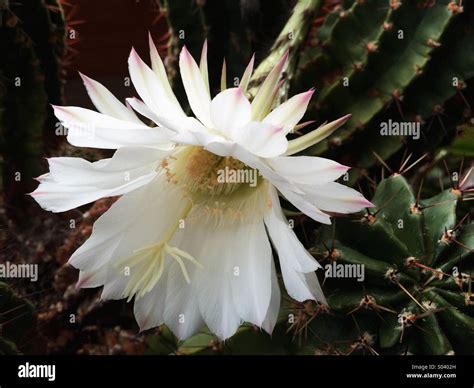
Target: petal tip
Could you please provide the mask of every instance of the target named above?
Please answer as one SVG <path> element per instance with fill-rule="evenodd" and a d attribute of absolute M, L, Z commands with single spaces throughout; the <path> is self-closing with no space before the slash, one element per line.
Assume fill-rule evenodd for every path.
<path fill-rule="evenodd" d="M 352 114 L 350 113 L 340 118 L 339 120 L 343 123 L 347 122 L 352 116 Z"/>
<path fill-rule="evenodd" d="M 132 62 L 137 63 L 135 64 L 140 64 L 140 58 L 137 52 L 133 46 L 132 46 L 129 57 L 129 63 Z"/>
<path fill-rule="evenodd" d="M 191 55 L 186 46 L 187 45 L 183 45 L 183 46 L 180 53 L 180 59 L 182 56 L 184 60 L 185 59 L 189 60 L 191 56 Z"/>
<path fill-rule="evenodd" d="M 365 198 L 364 198 L 360 200 L 361 205 L 363 205 L 367 208 L 372 208 L 377 206 L 375 205 L 370 201 Z"/>

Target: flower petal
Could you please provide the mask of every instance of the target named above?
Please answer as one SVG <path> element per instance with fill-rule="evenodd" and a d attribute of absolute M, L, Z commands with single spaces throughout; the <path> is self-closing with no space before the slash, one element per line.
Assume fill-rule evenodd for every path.
<path fill-rule="evenodd" d="M 239 86 L 245 94 L 247 90 L 248 86 L 253 70 L 255 58 L 255 54 L 253 54 L 251 59 L 245 70 L 243 75 L 242 76 Z"/>
<path fill-rule="evenodd" d="M 315 300 L 325 304 L 327 303 L 319 283 L 319 281 L 315 272 L 307 273 L 302 273 L 294 270 L 285 258 L 280 261 L 280 265 L 284 284 L 289 296 L 294 299 L 301 302 L 308 300 Z"/>
<path fill-rule="evenodd" d="M 135 300 L 134 303 L 134 314 L 141 331 L 156 327 L 164 323 L 164 312 L 166 304 L 167 279 L 166 279 L 167 272 L 153 289 L 142 297 Z"/>
<path fill-rule="evenodd" d="M 232 238 L 234 243 L 233 248 L 238 250 L 232 254 L 232 274 L 231 279 L 233 300 L 237 311 L 242 319 L 260 327 L 266 318 L 271 298 L 271 274 L 272 252 L 270 244 L 262 220 L 251 222 L 242 222 L 237 229 L 230 230 L 227 232 L 233 234 Z M 245 240 L 245 244 L 240 243 Z"/>
<path fill-rule="evenodd" d="M 210 109 L 211 119 L 214 125 L 213 127 L 221 132 L 229 135 L 234 131 L 247 124 L 251 119 L 252 110 L 250 102 L 247 99 L 240 88 L 230 88 L 221 92 L 212 100 Z"/>
<path fill-rule="evenodd" d="M 347 122 L 353 115 L 349 114 L 331 122 L 326 124 L 302 136 L 297 138 L 290 141 L 288 148 L 285 155 L 292 155 L 304 150 L 318 143 L 326 138 L 332 134 L 336 130 L 341 126 Z"/>
<path fill-rule="evenodd" d="M 143 125 L 139 118 L 123 104 L 106 88 L 100 83 L 88 77 L 81 73 L 79 73 L 82 79 L 91 100 L 98 111 L 104 114 L 120 120 L 129 121 Z"/>
<path fill-rule="evenodd" d="M 290 190 L 288 188 L 279 186 L 278 188 L 285 198 L 293 204 L 297 208 L 306 215 L 318 222 L 325 224 L 332 224 L 329 216 L 323 212 L 308 200 L 305 195 L 300 195 L 300 194 Z"/>
<path fill-rule="evenodd" d="M 188 284 L 184 278 L 181 270 L 176 262 L 170 267 L 167 282 L 167 289 L 164 313 L 164 321 L 170 329 L 179 340 L 183 340 L 193 335 L 204 326 L 204 321 L 201 314 L 198 303 L 196 290 L 193 284 Z M 204 270 L 192 265 L 187 269 L 191 278 L 195 278 L 195 272 Z M 182 246 L 179 247 L 186 251 L 188 250 Z"/>
<path fill-rule="evenodd" d="M 189 52 L 184 45 L 181 51 L 179 62 L 180 72 L 183 83 L 191 109 L 199 120 L 207 127 L 212 127 L 212 121 L 210 117 L 210 97 L 200 71 L 196 63 Z"/>
<path fill-rule="evenodd" d="M 279 81 L 284 68 L 288 61 L 288 53 L 287 51 L 268 75 L 265 80 L 260 87 L 252 102 L 252 111 L 254 120 L 262 120 L 267 114 L 270 110 L 273 103 L 275 92 L 278 87 Z"/>
<path fill-rule="evenodd" d="M 272 259 L 271 266 L 271 298 L 266 317 L 264 321 L 261 326 L 267 333 L 272 334 L 274 328 L 277 322 L 280 309 L 281 299 L 281 294 L 275 267 L 274 261 Z"/>
<path fill-rule="evenodd" d="M 268 164 L 279 174 L 294 182 L 312 185 L 319 185 L 334 181 L 348 171 L 349 167 L 345 166 L 326 158 L 305 156 L 294 156 L 288 157 L 285 156 L 268 159 Z"/>
<path fill-rule="evenodd" d="M 162 81 L 161 77 L 148 67 L 138 55 L 134 49 L 132 49 L 129 59 L 129 70 L 132 81 L 139 95 L 148 106 L 151 109 L 160 115 L 175 117 L 173 116 L 182 117 L 186 115 L 175 98 L 170 98 L 168 87 Z M 156 56 L 154 59 L 156 64 Z"/>
<path fill-rule="evenodd" d="M 86 147 L 110 149 L 115 149 L 125 146 L 146 146 L 155 147 L 163 149 L 170 149 L 172 146 L 169 139 L 172 133 L 165 129 L 150 128 L 142 124 L 135 123 L 118 119 L 86 109 L 77 107 L 65 107 L 53 106 L 55 115 L 68 130 L 68 134 L 67 138 L 70 144 L 80 147 Z"/>
<path fill-rule="evenodd" d="M 151 34 L 149 32 L 149 40 L 150 54 L 152 69 L 159 79 L 161 83 L 161 85 L 169 100 L 177 107 L 180 112 L 180 117 L 181 115 L 182 109 L 175 95 L 172 90 L 166 71 L 165 67 L 156 47 L 153 41 Z"/>
<path fill-rule="evenodd" d="M 66 211 L 104 197 L 121 195 L 148 183 L 156 176 L 156 167 L 161 159 L 166 156 L 166 152 L 155 149 L 138 147 L 125 147 L 117 150 L 113 157 L 92 163 L 80 158 L 53 158 L 49 159 L 50 172 L 39 178 L 40 184 L 31 195 L 44 209 L 56 212 Z"/>
<path fill-rule="evenodd" d="M 269 232 L 270 237 L 278 255 L 284 283 L 289 295 L 294 299 L 299 301 L 312 300 L 317 300 L 325 303 L 325 299 L 321 289 L 316 275 L 313 271 L 321 267 L 317 261 L 309 254 L 290 229 L 282 211 L 279 201 L 277 192 L 274 188 L 270 188 L 270 192 L 272 200 L 272 205 L 271 210 L 267 211 L 265 215 L 265 223 Z"/>
<path fill-rule="evenodd" d="M 154 122 L 156 124 L 158 124 L 158 115 L 148 107 L 148 106 L 138 99 L 134 97 L 130 98 L 125 99 L 129 105 L 138 113 Z"/>
<path fill-rule="evenodd" d="M 207 59 L 208 47 L 207 38 L 204 42 L 202 49 L 199 68 L 200 68 L 201 74 L 207 91 L 210 96 L 209 78 L 208 75 L 208 64 Z"/>
<path fill-rule="evenodd" d="M 293 130 L 303 117 L 306 111 L 309 102 L 314 92 L 314 88 L 307 92 L 296 95 L 280 105 L 266 116 L 262 122 L 267 123 L 283 128 L 283 131 L 287 134 Z"/>
<path fill-rule="evenodd" d="M 205 220 L 191 213 L 182 232 L 188 241 L 184 248 L 203 265 L 203 269 L 196 269 L 189 285 L 193 290 L 189 297 L 192 301 L 192 295 L 198 295 L 198 302 L 201 313 L 208 327 L 223 340 L 233 335 L 242 321 L 248 321 L 258 325 L 262 324 L 267 314 L 271 297 L 271 249 L 261 218 L 247 222 L 227 223 L 223 225 L 217 225 L 213 219 Z M 242 252 L 242 243 L 244 238 L 247 242 Z"/>
<path fill-rule="evenodd" d="M 178 144 L 186 145 L 205 146 L 211 142 L 225 142 L 229 144 L 224 138 L 217 133 L 213 133 L 203 126 L 202 123 L 193 117 L 179 118 L 168 119 L 162 116 L 155 118 L 162 127 L 172 131 L 175 133 L 171 138 L 172 141 Z"/>
<path fill-rule="evenodd" d="M 217 141 L 210 139 L 205 139 L 209 141 L 204 146 L 205 149 L 219 156 L 230 156 L 241 161 L 248 166 L 257 170 L 263 176 L 279 189 L 285 189 L 296 193 L 303 194 L 303 191 L 290 181 L 277 173 L 266 163 L 266 159 L 263 159 L 255 155 L 238 144 L 224 141 Z"/>
<path fill-rule="evenodd" d="M 95 287 L 99 285 L 104 285 L 102 299 L 121 299 L 129 278 L 121 268 L 115 266 L 116 260 L 130 256 L 138 249 L 159 242 L 176 221 L 176 215 L 181 213 L 188 204 L 186 200 L 182 200 L 182 195 L 176 186 L 168 184 L 165 175 L 161 174 L 147 185 L 124 195 L 115 202 L 108 211 L 95 222 L 92 234 L 89 238 L 72 256 L 69 261 L 71 265 L 89 275 L 93 274 L 95 278 L 95 283 L 78 284 L 82 287 Z M 160 281 L 166 281 L 166 272 Z"/>
<path fill-rule="evenodd" d="M 165 312 L 165 322 L 177 337 L 182 340 L 191 336 L 204 326 L 204 322 L 199 308 L 197 282 L 196 277 L 199 275 L 204 275 L 207 268 L 198 268 L 195 266 L 189 266 L 188 270 L 191 283 L 186 282 L 181 271 L 176 264 L 169 271 L 167 294 Z M 187 252 L 202 264 L 201 257 L 203 253 L 201 249 L 203 239 L 210 239 L 205 229 L 200 228 L 199 222 L 196 222 L 191 219 L 186 219 L 184 228 L 178 229 L 174 237 L 170 243 L 174 246 L 179 246 L 183 251 Z"/>
<path fill-rule="evenodd" d="M 283 154 L 286 150 L 288 146 L 288 141 L 281 127 L 277 127 L 273 125 L 254 121 L 249 123 L 243 127 L 239 128 L 232 133 L 233 139 L 239 144 L 257 156 L 265 158 L 271 158 Z"/>
<path fill-rule="evenodd" d="M 274 187 L 270 187 L 269 192 L 271 200 L 271 208 L 265 214 L 264 218 L 266 226 L 272 242 L 280 256 L 284 256 L 288 261 L 289 265 L 296 271 L 305 273 L 314 271 L 322 267 L 307 251 L 301 243 L 291 228 L 282 211 L 277 192 Z"/>
<path fill-rule="evenodd" d="M 345 214 L 357 212 L 367 207 L 371 207 L 375 206 L 371 202 L 364 198 L 362 194 L 351 188 L 336 182 L 331 182 L 321 185 L 298 185 L 305 193 L 305 197 L 308 201 L 322 210 L 332 212 Z"/>
<path fill-rule="evenodd" d="M 233 300 L 232 287 L 233 265 L 235 265 L 234 256 L 239 255 L 239 251 L 235 249 L 235 241 L 233 241 L 233 235 L 216 226 L 212 227 L 208 224 L 202 226 L 202 232 L 206 231 L 208 233 L 203 233 L 200 245 L 197 249 L 189 252 L 204 266 L 204 271 L 197 271 L 194 279 L 196 292 L 198 292 L 198 302 L 200 310 L 204 320 L 213 333 L 223 340 L 227 339 L 235 333 L 242 321 Z"/>

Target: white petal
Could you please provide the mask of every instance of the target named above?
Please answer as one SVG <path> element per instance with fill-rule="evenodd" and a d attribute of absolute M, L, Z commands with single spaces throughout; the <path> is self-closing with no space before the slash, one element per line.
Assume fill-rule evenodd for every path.
<path fill-rule="evenodd" d="M 280 289 L 274 263 L 272 259 L 271 266 L 271 298 L 266 317 L 264 321 L 261 326 L 267 333 L 272 334 L 274 327 L 277 322 L 280 309 L 281 300 L 281 296 Z"/>
<path fill-rule="evenodd" d="M 66 211 L 104 197 L 121 195 L 149 183 L 156 175 L 156 168 L 161 159 L 167 155 L 164 151 L 148 148 L 134 147 L 125 147 L 116 151 L 112 158 L 92 163 L 80 158 L 49 158 L 50 173 L 39 178 L 40 184 L 31 195 L 44 209 L 56 212 Z"/>
<path fill-rule="evenodd" d="M 205 268 L 196 270 L 195 292 L 199 295 L 199 307 L 206 323 L 221 339 L 225 339 L 233 335 L 242 321 L 247 321 L 258 325 L 262 325 L 269 308 L 272 290 L 271 283 L 271 267 L 272 261 L 270 244 L 266 235 L 262 220 L 256 220 L 250 224 L 242 222 L 231 225 L 218 226 L 211 220 L 204 223 L 200 220 L 195 220 L 195 226 L 186 226 L 187 232 L 198 230 L 196 234 L 199 238 L 194 237 L 196 248 L 188 248 Z M 242 246 L 242 240 L 247 242 Z"/>
<path fill-rule="evenodd" d="M 95 107 L 102 113 L 120 120 L 129 121 L 143 125 L 136 115 L 123 104 L 106 88 L 100 83 L 88 77 L 81 73 L 79 73 L 83 81 L 89 95 Z"/>
<path fill-rule="evenodd" d="M 237 330 L 242 321 L 233 300 L 232 289 L 231 285 L 233 273 L 234 257 L 239 255 L 239 251 L 235 249 L 235 244 L 232 240 L 232 235 L 228 231 L 214 226 L 213 228 L 205 224 L 201 228 L 206 231 L 197 250 L 189 252 L 205 267 L 202 271 L 197 271 L 195 279 L 192 280 L 198 293 L 198 302 L 201 313 L 207 325 L 217 336 L 223 340 L 228 338 L 234 334 Z"/>
<path fill-rule="evenodd" d="M 290 190 L 283 186 L 277 187 L 280 191 L 287 200 L 289 201 L 297 208 L 306 215 L 318 222 L 325 224 L 332 224 L 329 216 L 323 212 L 313 204 L 309 200 L 305 195 L 302 195 Z"/>
<path fill-rule="evenodd" d="M 255 155 L 238 144 L 230 142 L 218 141 L 210 141 L 204 146 L 206 150 L 220 156 L 230 156 L 241 161 L 248 166 L 252 168 L 257 169 L 259 173 L 279 189 L 284 190 L 292 191 L 296 193 L 303 194 L 303 191 L 290 181 L 277 173 L 266 163 L 267 159 L 263 159 Z"/>
<path fill-rule="evenodd" d="M 158 114 L 172 117 L 176 116 L 181 117 L 185 116 L 185 114 L 175 98 L 170 98 L 169 93 L 169 88 L 163 84 L 162 79 L 144 63 L 133 48 L 129 58 L 129 70 L 132 81 L 139 95 L 148 106 L 151 109 Z"/>
<path fill-rule="evenodd" d="M 313 89 L 307 92 L 295 95 L 272 111 L 264 118 L 263 122 L 272 124 L 279 127 L 282 127 L 286 135 L 293 130 L 293 129 L 303 117 L 306 111 L 309 102 L 315 90 Z"/>
<path fill-rule="evenodd" d="M 211 132 L 205 127 L 198 120 L 193 117 L 179 118 L 174 118 L 170 119 L 162 116 L 156 118 L 159 124 L 159 125 L 176 133 L 171 138 L 172 141 L 178 144 L 187 145 L 204 146 L 203 147 L 212 142 L 226 142 L 226 144 L 232 144 L 224 139 L 223 137 L 216 132 Z"/>
<path fill-rule="evenodd" d="M 319 284 L 319 280 L 314 272 L 308 273 L 302 273 L 294 270 L 289 264 L 287 260 L 284 257 L 282 261 L 280 258 L 280 265 L 285 286 L 289 296 L 294 299 L 301 302 L 308 300 L 315 300 L 327 304 L 326 300 Z"/>
<path fill-rule="evenodd" d="M 167 282 L 167 290 L 164 314 L 164 320 L 166 324 L 173 332 L 179 340 L 183 340 L 193 335 L 204 326 L 204 321 L 202 318 L 197 299 L 197 290 L 193 288 L 193 284 L 188 284 L 185 280 L 178 264 L 175 261 L 170 267 Z M 204 271 L 192 264 L 187 267 L 189 275 L 192 279 L 195 275 L 195 271 Z M 188 251 L 182 246 L 179 248 Z"/>
<path fill-rule="evenodd" d="M 250 102 L 247 99 L 240 88 L 230 88 L 219 93 L 211 102 L 211 119 L 214 125 L 213 127 L 224 133 L 230 134 L 235 130 L 247 124 L 251 119 L 252 110 Z"/>
<path fill-rule="evenodd" d="M 156 124 L 158 124 L 158 117 L 160 117 L 145 104 L 137 98 L 133 97 L 134 98 L 127 98 L 126 100 L 129 105 L 138 113 L 154 122 Z"/>
<path fill-rule="evenodd" d="M 151 128 L 144 125 L 118 119 L 86 109 L 77 107 L 65 107 L 53 106 L 55 115 L 68 130 L 68 134 L 67 138 L 70 144 L 81 147 L 86 147 L 110 149 L 115 149 L 126 146 L 145 146 L 156 147 L 162 149 L 170 149 L 173 145 L 168 141 L 172 133 L 164 129 Z"/>
<path fill-rule="evenodd" d="M 217 225 L 213 219 L 204 220 L 191 214 L 183 232 L 188 236 L 193 235 L 191 243 L 187 250 L 203 265 L 203 269 L 195 270 L 195 277 L 191 282 L 198 297 L 199 308 L 208 327 L 222 339 L 226 339 L 235 333 L 241 322 L 245 320 L 259 325 L 263 323 L 268 311 L 271 297 L 271 248 L 261 219 Z M 242 241 L 247 241 L 243 246 Z"/>
<path fill-rule="evenodd" d="M 181 51 L 179 63 L 181 77 L 183 82 L 190 106 L 197 118 L 207 127 L 212 127 L 212 121 L 210 117 L 210 97 L 200 71 L 196 63 L 187 49 L 184 46 Z"/>
<path fill-rule="evenodd" d="M 311 272 L 321 267 L 319 263 L 310 255 L 298 239 L 294 232 L 290 227 L 282 211 L 277 192 L 273 187 L 269 187 L 269 191 L 271 198 L 271 208 L 265 214 L 265 224 L 273 244 L 277 251 L 279 256 L 284 256 L 287 260 L 289 264 L 295 271 L 304 272 Z"/>
<path fill-rule="evenodd" d="M 112 205 L 110 209 L 95 222 L 91 236 L 72 256 L 69 261 L 71 265 L 86 273 L 95 275 L 96 282 L 105 285 L 102 296 L 103 299 L 121 299 L 129 278 L 123 273 L 122 269 L 113 265 L 115 261 L 129 256 L 136 250 L 155 243 L 161 240 L 176 221 L 176 215 L 181 213 L 187 205 L 187 201 L 183 199 L 179 189 L 175 186 L 168 184 L 164 175 L 160 175 L 147 185 L 124 195 Z"/>
<path fill-rule="evenodd" d="M 195 131 L 191 130 L 189 131 L 182 131 L 171 138 L 173 141 L 179 144 L 186 145 L 190 145 L 201 146 L 206 147 L 207 144 L 214 142 L 220 143 L 228 145 L 233 143 L 227 142 L 219 136 L 209 133 L 206 131 Z"/>
<path fill-rule="evenodd" d="M 321 267 L 309 254 L 298 240 L 292 231 L 288 232 L 288 224 L 285 220 L 279 202 L 278 196 L 275 190 L 271 187 L 272 203 L 272 209 L 265 214 L 265 223 L 268 229 L 272 242 L 275 247 L 278 254 L 280 265 L 284 283 L 290 297 L 299 301 L 303 301 L 311 299 L 320 301 L 325 303 L 325 299 L 316 276 L 314 270 Z"/>
<path fill-rule="evenodd" d="M 149 40 L 150 54 L 152 69 L 158 77 L 161 83 L 162 87 L 168 98 L 179 110 L 181 115 L 182 110 L 180 105 L 175 95 L 172 90 L 171 86 L 169 82 L 165 67 L 156 47 L 153 41 L 151 34 L 149 32 Z"/>
<path fill-rule="evenodd" d="M 232 136 L 235 141 L 242 146 L 256 155 L 265 158 L 271 158 L 283 154 L 286 150 L 288 146 L 288 141 L 281 127 L 277 127 L 273 125 L 257 122 L 251 122 L 246 125 L 234 131 Z"/>
<path fill-rule="evenodd" d="M 330 182 L 322 185 L 298 185 L 305 193 L 305 198 L 311 203 L 320 209 L 326 211 L 345 214 L 357 212 L 367 207 L 373 207 L 374 205 L 363 197 L 363 195 L 357 191 L 344 185 L 334 182 Z"/>
<path fill-rule="evenodd" d="M 181 270 L 175 261 L 169 271 L 169 275 L 167 283 L 167 295 L 164 316 L 166 324 L 180 340 L 186 339 L 194 334 L 204 326 L 204 322 L 198 304 L 198 291 L 196 287 L 196 272 L 201 272 L 206 271 L 206 268 L 199 268 L 193 264 L 187 267 L 191 283 L 186 282 Z M 177 246 L 182 250 L 192 255 L 198 262 L 201 254 L 200 247 L 203 238 L 209 238 L 201 228 L 189 220 L 185 220 L 185 227 L 177 230 L 177 232 L 171 243 L 173 246 Z"/>
<path fill-rule="evenodd" d="M 234 243 L 233 247 L 228 248 L 238 251 L 233 253 L 232 262 L 233 275 L 231 279 L 233 300 L 240 317 L 245 321 L 261 326 L 266 317 L 271 299 L 271 274 L 272 252 L 263 222 L 260 220 L 253 223 L 240 223 L 238 230 L 229 230 L 229 233 L 234 233 L 232 236 Z"/>
<path fill-rule="evenodd" d="M 283 156 L 269 159 L 268 164 L 279 174 L 294 182 L 312 185 L 319 185 L 334 181 L 348 171 L 349 167 L 340 164 L 332 160 L 319 157 L 303 156 L 295 156 L 287 157 Z"/>
<path fill-rule="evenodd" d="M 164 323 L 164 312 L 166 301 L 167 277 L 168 273 L 164 273 L 162 278 L 153 289 L 142 297 L 135 300 L 134 303 L 134 314 L 141 331 L 156 327 Z"/>

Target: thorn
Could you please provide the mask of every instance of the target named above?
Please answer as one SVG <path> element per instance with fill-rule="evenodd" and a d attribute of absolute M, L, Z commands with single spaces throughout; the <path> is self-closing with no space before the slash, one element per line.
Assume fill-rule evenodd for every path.
<path fill-rule="evenodd" d="M 407 168 L 403 171 L 400 172 L 400 174 L 403 174 L 407 172 L 413 167 L 417 164 L 422 160 L 428 156 L 428 153 L 427 153 L 423 155 L 417 160 L 413 163 Z"/>
<path fill-rule="evenodd" d="M 402 171 L 405 166 L 411 158 L 413 154 L 414 153 L 410 153 L 410 155 L 405 159 L 408 150 L 406 147 L 402 158 L 402 164 L 400 165 L 399 172 Z"/>
<path fill-rule="evenodd" d="M 422 310 L 426 311 L 426 308 L 410 293 L 398 280 L 394 283 L 396 284 L 418 305 Z"/>
<path fill-rule="evenodd" d="M 372 151 L 373 154 L 380 163 L 392 174 L 394 173 L 393 171 L 385 162 L 375 151 Z"/>

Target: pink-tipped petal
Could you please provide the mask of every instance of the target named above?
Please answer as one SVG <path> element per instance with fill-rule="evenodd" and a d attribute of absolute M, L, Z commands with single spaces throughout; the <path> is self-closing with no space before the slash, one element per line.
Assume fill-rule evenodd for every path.
<path fill-rule="evenodd" d="M 49 159 L 49 173 L 32 194 L 35 199 L 44 209 L 56 212 L 66 211 L 91 202 L 104 197 L 121 195 L 149 183 L 157 174 L 156 168 L 162 158 L 167 156 L 168 152 L 142 147 L 122 147 L 109 159 L 105 159 L 92 163 L 80 158 L 64 157 L 53 158 Z"/>
<path fill-rule="evenodd" d="M 357 212 L 367 207 L 373 207 L 372 203 L 365 199 L 361 193 L 351 188 L 336 182 L 330 182 L 320 185 L 310 185 L 304 184 L 297 186 L 303 190 L 308 201 L 321 210 L 333 213 L 349 214 Z"/>
<path fill-rule="evenodd" d="M 166 149 L 170 148 L 169 139 L 170 133 L 163 131 L 158 131 L 142 124 L 117 119 L 110 116 L 86 109 L 77 107 L 65 107 L 53 106 L 54 112 L 56 116 L 68 130 L 67 138 L 70 144 L 77 146 L 86 147 L 110 149 L 116 149 L 123 146 L 151 146 Z"/>
<path fill-rule="evenodd" d="M 172 90 L 167 74 L 164 64 L 154 43 L 151 33 L 149 33 L 149 41 L 150 55 L 152 67 L 153 72 L 157 75 L 160 81 L 164 91 L 168 97 L 171 102 L 181 110 L 180 104 L 177 99 Z"/>
<path fill-rule="evenodd" d="M 285 155 L 292 155 L 302 151 L 312 146 L 325 139 L 333 133 L 340 127 L 346 123 L 352 116 L 350 113 L 332 122 L 325 124 L 318 128 L 300 137 L 290 141 L 288 149 Z"/>
<path fill-rule="evenodd" d="M 294 96 L 279 106 L 271 112 L 264 118 L 263 122 L 284 127 L 285 134 L 291 132 L 297 124 L 303 117 L 306 111 L 309 102 L 314 92 L 314 88 L 308 91 Z"/>
<path fill-rule="evenodd" d="M 259 89 L 252 103 L 253 118 L 256 120 L 261 120 L 267 115 L 270 110 L 273 103 L 273 97 L 276 93 L 281 76 L 283 70 L 287 63 L 288 59 L 288 50 L 282 57 L 272 70 L 268 75 L 263 83 Z"/>
<path fill-rule="evenodd" d="M 129 58 L 129 70 L 131 78 L 135 88 L 142 99 L 146 103 L 149 108 L 158 114 L 174 117 L 175 116 L 181 117 L 185 115 L 182 109 L 174 96 L 170 97 L 169 93 L 169 89 L 159 76 L 140 58 L 134 48 L 132 48 Z M 157 60 L 155 57 L 155 64 Z"/>
<path fill-rule="evenodd" d="M 349 167 L 345 166 L 326 158 L 305 156 L 281 156 L 269 160 L 268 163 L 277 173 L 297 183 L 312 185 L 320 185 L 334 181 L 339 178 L 348 171 Z"/>
<path fill-rule="evenodd" d="M 182 47 L 179 62 L 181 76 L 191 109 L 199 120 L 207 127 L 212 127 L 212 121 L 210 117 L 210 96 L 208 92 L 200 70 L 193 58 L 185 46 Z"/>
<path fill-rule="evenodd" d="M 100 83 L 92 79 L 81 73 L 79 73 L 82 79 L 88 93 L 94 105 L 99 112 L 121 120 L 129 121 L 142 124 L 141 122 L 135 114 L 129 110 L 106 88 Z"/>

